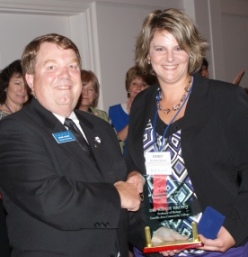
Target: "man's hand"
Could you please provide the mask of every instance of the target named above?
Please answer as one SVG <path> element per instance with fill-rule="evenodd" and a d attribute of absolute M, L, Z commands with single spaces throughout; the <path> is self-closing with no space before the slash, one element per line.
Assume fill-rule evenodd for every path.
<path fill-rule="evenodd" d="M 222 226 L 219 232 L 218 233 L 217 238 L 213 240 L 212 239 L 208 239 L 201 235 L 199 235 L 200 239 L 204 244 L 205 245 L 201 248 L 200 249 L 211 251 L 215 251 L 224 252 L 235 245 L 235 241 L 228 231 Z"/>
<path fill-rule="evenodd" d="M 136 171 L 133 171 L 129 173 L 127 180 L 128 183 L 131 183 L 135 185 L 136 186 L 139 193 L 143 193 L 143 188 L 145 183 L 145 179 L 140 173 Z"/>
<path fill-rule="evenodd" d="M 136 185 L 128 182 L 119 181 L 114 184 L 120 196 L 121 202 L 121 207 L 126 209 L 130 211 L 136 211 L 139 209 L 141 201 L 140 197 L 140 193 L 138 192 L 137 187 Z"/>

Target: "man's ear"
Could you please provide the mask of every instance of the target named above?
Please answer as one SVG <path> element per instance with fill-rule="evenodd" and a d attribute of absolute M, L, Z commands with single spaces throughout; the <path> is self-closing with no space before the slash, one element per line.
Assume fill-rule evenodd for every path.
<path fill-rule="evenodd" d="M 34 91 L 33 84 L 33 77 L 35 77 L 31 74 L 26 74 L 25 77 L 26 81 L 28 85 L 31 90 L 32 93 Z"/>

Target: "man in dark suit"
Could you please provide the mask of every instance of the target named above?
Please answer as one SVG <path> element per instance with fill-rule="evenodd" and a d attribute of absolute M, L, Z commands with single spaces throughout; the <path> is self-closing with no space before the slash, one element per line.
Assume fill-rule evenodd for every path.
<path fill-rule="evenodd" d="M 55 34 L 48 34 L 35 39 L 27 45 L 22 56 L 22 64 L 26 80 L 34 96 L 30 104 L 0 122 L 0 185 L 2 189 L 3 203 L 7 213 L 7 225 L 10 243 L 12 250 L 12 257 L 57 257 L 61 256 L 80 257 L 101 257 L 128 256 L 128 241 L 134 238 L 131 232 L 135 230 L 135 214 L 132 212 L 132 220 L 129 219 L 129 211 L 138 211 L 140 204 L 140 194 L 142 190 L 142 176 L 134 171 L 127 176 L 127 168 L 121 153 L 115 133 L 108 123 L 91 114 L 74 110 L 82 89 L 80 73 L 81 63 L 79 52 L 74 43 L 66 37 Z M 87 142 L 90 147 L 89 152 L 85 152 L 74 131 L 70 131 L 70 125 L 64 125 L 66 118 L 70 119 Z"/>

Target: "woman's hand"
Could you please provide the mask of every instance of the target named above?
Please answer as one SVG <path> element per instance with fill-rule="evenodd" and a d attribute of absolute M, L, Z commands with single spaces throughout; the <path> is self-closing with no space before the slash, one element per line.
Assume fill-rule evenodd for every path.
<path fill-rule="evenodd" d="M 186 236 L 182 235 L 171 229 L 165 227 L 161 227 L 153 233 L 152 241 L 152 245 L 155 246 L 156 246 L 164 242 L 172 242 L 177 241 L 188 240 L 188 236 Z M 169 251 L 164 251 L 160 253 L 164 256 L 173 256 L 181 251 L 177 250 L 171 250 Z"/>
<path fill-rule="evenodd" d="M 161 227 L 153 233 L 152 240 L 152 245 L 156 246 L 162 243 L 163 242 L 169 242 L 187 240 L 188 238 L 188 236 L 182 235 L 172 229 L 165 227 Z"/>
<path fill-rule="evenodd" d="M 216 239 L 212 240 L 213 239 L 208 239 L 201 235 L 199 235 L 201 242 L 203 242 L 204 246 L 199 249 L 201 249 L 211 251 L 215 251 L 224 252 L 235 245 L 235 241 L 228 231 L 222 226 L 218 234 Z"/>

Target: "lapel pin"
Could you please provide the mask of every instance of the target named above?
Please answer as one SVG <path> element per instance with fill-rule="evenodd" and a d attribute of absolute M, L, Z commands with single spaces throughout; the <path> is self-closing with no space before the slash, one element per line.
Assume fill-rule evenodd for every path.
<path fill-rule="evenodd" d="M 95 136 L 95 143 L 96 141 L 99 145 L 101 143 L 101 139 L 97 136 L 96 138 Z"/>

